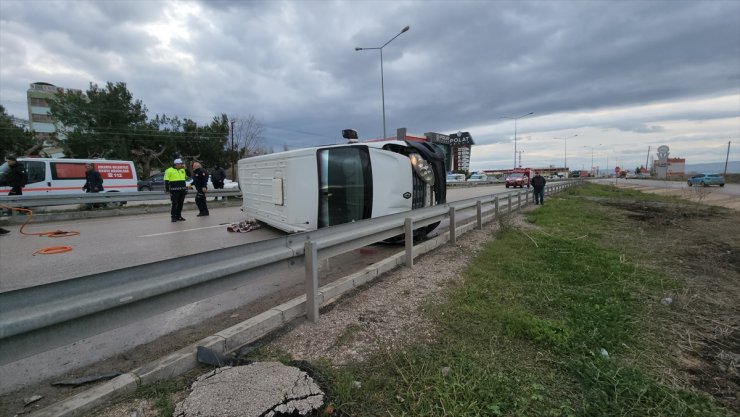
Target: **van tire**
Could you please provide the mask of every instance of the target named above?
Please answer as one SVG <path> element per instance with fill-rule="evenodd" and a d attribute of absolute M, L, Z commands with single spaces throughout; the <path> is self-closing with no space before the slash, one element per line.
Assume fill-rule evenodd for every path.
<path fill-rule="evenodd" d="M 108 208 L 119 208 L 125 205 L 126 205 L 127 202 L 126 201 L 123 201 L 119 202 L 113 202 L 105 203 L 105 206 Z M 110 191 L 110 193 L 115 193 L 119 191 L 117 191 Z"/>

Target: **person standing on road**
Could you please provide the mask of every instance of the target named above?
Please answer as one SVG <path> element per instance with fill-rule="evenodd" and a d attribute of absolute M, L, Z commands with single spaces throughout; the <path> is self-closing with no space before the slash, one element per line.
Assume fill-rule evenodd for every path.
<path fill-rule="evenodd" d="M 192 164 L 193 170 L 193 187 L 195 188 L 196 192 L 195 202 L 199 210 L 197 217 L 205 216 L 209 216 L 209 212 L 206 201 L 206 194 L 209 175 L 199 162 L 195 162 Z"/>
<path fill-rule="evenodd" d="M 0 177 L 0 185 L 8 186 L 11 188 L 8 194 L 9 196 L 18 195 L 22 195 L 22 188 L 27 184 L 27 174 L 24 166 L 18 163 L 16 157 L 12 156 L 7 156 L 6 161 L 8 165 L 8 170 L 4 176 Z"/>
<path fill-rule="evenodd" d="M 544 204 L 544 188 L 546 183 L 546 179 L 541 175 L 539 171 L 537 171 L 531 181 L 531 185 L 533 186 L 535 204 Z"/>
<path fill-rule="evenodd" d="M 167 169 L 164 176 L 165 186 L 165 191 L 170 193 L 171 203 L 171 222 L 184 221 L 187 220 L 181 216 L 182 211 L 186 194 L 187 194 L 187 187 L 186 183 L 187 177 L 185 170 L 183 166 L 183 162 L 180 158 L 174 159 L 174 166 Z"/>
<path fill-rule="evenodd" d="M 85 171 L 86 182 L 81 189 L 87 193 L 97 193 L 103 191 L 103 180 L 101 174 L 95 170 L 92 163 L 85 163 L 86 173 Z M 86 204 L 86 209 L 88 210 L 92 209 L 95 205 L 91 203 Z"/>
<path fill-rule="evenodd" d="M 24 165 L 18 163 L 16 157 L 8 155 L 6 159 L 8 170 L 0 173 L 0 185 L 10 187 L 9 196 L 22 195 L 22 188 L 27 184 L 27 176 Z M 6 229 L 0 227 L 0 235 L 4 235 L 11 232 Z M 12 210 L 8 213 L 12 215 Z"/>
<path fill-rule="evenodd" d="M 214 190 L 219 190 L 224 188 L 225 172 L 220 164 L 216 164 L 215 168 L 211 174 L 211 181 L 213 185 Z M 219 199 L 217 196 L 214 201 Z"/>
<path fill-rule="evenodd" d="M 24 166 L 18 163 L 16 157 L 10 155 L 6 157 L 7 169 L 0 172 L 0 186 L 10 186 L 9 196 L 18 195 L 22 195 L 22 188 L 27 184 L 27 175 Z M 5 235 L 11 232 L 6 229 L 0 227 L 0 235 Z M 11 211 L 7 214 L 12 214 L 12 209 Z"/>

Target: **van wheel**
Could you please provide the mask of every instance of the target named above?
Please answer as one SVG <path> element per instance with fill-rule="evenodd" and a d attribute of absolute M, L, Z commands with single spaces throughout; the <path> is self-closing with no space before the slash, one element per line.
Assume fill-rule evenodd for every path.
<path fill-rule="evenodd" d="M 111 208 L 117 208 L 121 207 L 127 203 L 124 201 L 117 201 L 115 202 L 110 202 L 105 204 L 106 207 Z M 114 193 L 118 191 L 116 191 L 111 191 L 111 193 Z"/>

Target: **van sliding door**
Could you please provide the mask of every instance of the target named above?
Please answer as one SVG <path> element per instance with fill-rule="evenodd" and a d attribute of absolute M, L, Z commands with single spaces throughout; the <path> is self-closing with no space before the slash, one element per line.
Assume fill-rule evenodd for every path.
<path fill-rule="evenodd" d="M 372 172 L 368 148 L 364 146 L 351 146 L 323 149 L 317 151 L 318 161 L 319 183 L 319 215 L 318 224 L 319 228 L 370 218 L 372 214 Z"/>

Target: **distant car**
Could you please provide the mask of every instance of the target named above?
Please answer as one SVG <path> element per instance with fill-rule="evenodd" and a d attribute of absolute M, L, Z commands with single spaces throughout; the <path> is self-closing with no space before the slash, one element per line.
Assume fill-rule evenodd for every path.
<path fill-rule="evenodd" d="M 150 176 L 146 179 L 138 181 L 137 186 L 138 191 L 164 191 L 164 173 L 159 173 Z"/>
<path fill-rule="evenodd" d="M 469 182 L 485 182 L 490 181 L 490 179 L 487 174 L 475 173 L 470 176 L 467 180 Z"/>
<path fill-rule="evenodd" d="M 466 182 L 466 179 L 465 174 L 448 174 L 446 178 L 446 182 L 449 183 L 461 183 Z"/>
<path fill-rule="evenodd" d="M 164 180 L 164 173 L 157 173 L 144 180 L 140 180 L 137 185 L 138 191 L 165 191 Z M 240 188 L 238 182 L 232 181 L 225 178 L 223 190 L 234 189 Z M 188 189 L 192 189 L 192 178 L 188 177 L 186 180 L 186 185 Z M 214 190 L 212 183 L 209 178 L 208 186 L 208 190 Z"/>
<path fill-rule="evenodd" d="M 512 173 L 506 178 L 505 185 L 506 188 L 513 187 L 518 187 L 522 188 L 526 185 L 529 189 L 530 185 L 528 176 L 523 173 Z"/>
<path fill-rule="evenodd" d="M 151 175 L 151 176 L 146 179 L 138 181 L 137 186 L 138 191 L 165 191 L 164 172 Z M 187 188 L 191 188 L 192 179 L 189 176 L 186 180 Z"/>
<path fill-rule="evenodd" d="M 709 174 L 705 173 L 695 175 L 689 178 L 687 182 L 688 186 L 698 185 L 707 186 L 714 185 L 718 185 L 723 188 L 725 184 L 725 178 L 720 174 Z"/>

